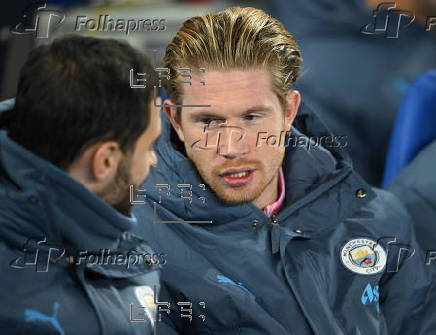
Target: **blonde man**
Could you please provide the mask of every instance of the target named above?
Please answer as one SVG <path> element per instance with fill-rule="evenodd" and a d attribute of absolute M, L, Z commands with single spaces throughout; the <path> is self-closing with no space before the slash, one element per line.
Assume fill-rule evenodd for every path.
<path fill-rule="evenodd" d="M 163 136 L 156 147 L 159 163 L 156 174 L 146 183 L 147 199 L 134 211 L 143 223 L 138 228 L 154 247 L 169 254 L 162 271 L 163 286 L 170 289 L 162 293 L 161 301 L 170 303 L 170 310 L 160 313 L 162 320 L 158 325 L 165 335 L 171 327 L 184 334 L 381 334 L 398 333 L 406 327 L 403 323 L 425 300 L 425 290 L 432 282 L 416 247 L 408 216 L 399 201 L 389 193 L 371 188 L 353 170 L 350 162 L 340 149 L 346 144 L 341 138 L 332 136 L 309 110 L 300 107 L 300 93 L 292 89 L 300 71 L 301 53 L 294 39 L 281 23 L 260 10 L 252 8 L 231 8 L 216 14 L 208 14 L 187 20 L 167 47 L 163 65 L 171 71 L 167 87 L 169 98 L 163 103 L 166 114 Z M 398 258 L 400 245 L 409 251 Z M 192 78 L 182 73 L 187 68 L 192 69 Z M 180 302 L 190 302 L 189 309 Z M 154 224 L 149 224 L 151 212 Z"/>

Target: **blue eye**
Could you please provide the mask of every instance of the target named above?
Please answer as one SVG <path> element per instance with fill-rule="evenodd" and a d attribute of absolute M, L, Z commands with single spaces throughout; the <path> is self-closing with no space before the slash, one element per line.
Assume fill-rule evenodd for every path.
<path fill-rule="evenodd" d="M 245 117 L 246 120 L 250 121 L 260 118 L 260 116 L 251 114 L 247 115 Z"/>
<path fill-rule="evenodd" d="M 212 122 L 212 119 L 208 118 L 206 119 L 202 119 L 201 122 L 208 125 Z"/>

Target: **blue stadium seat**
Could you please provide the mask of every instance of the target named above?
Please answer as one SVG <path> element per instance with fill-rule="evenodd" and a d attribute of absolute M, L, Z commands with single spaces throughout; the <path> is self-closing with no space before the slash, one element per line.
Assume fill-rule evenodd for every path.
<path fill-rule="evenodd" d="M 421 75 L 409 89 L 400 107 L 394 127 L 387 156 L 385 171 L 381 187 L 387 187 L 399 172 L 410 163 L 423 147 L 436 138 L 436 70 L 432 70 Z"/>

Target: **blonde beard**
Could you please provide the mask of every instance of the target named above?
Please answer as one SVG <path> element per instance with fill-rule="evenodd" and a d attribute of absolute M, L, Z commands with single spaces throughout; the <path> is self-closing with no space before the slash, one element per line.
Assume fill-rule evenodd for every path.
<path fill-rule="evenodd" d="M 227 188 L 221 184 L 217 177 L 218 171 L 222 170 L 222 166 L 212 169 L 212 171 L 206 171 L 199 167 L 191 157 L 191 159 L 202 179 L 218 197 L 221 200 L 226 203 L 234 205 L 241 203 L 253 202 L 261 196 L 267 188 L 274 180 L 283 162 L 285 151 L 284 149 L 279 156 L 271 162 L 269 171 L 271 171 L 271 175 L 266 175 L 267 171 L 258 163 L 255 165 L 259 168 L 255 171 L 259 171 L 264 173 L 266 181 L 262 180 L 257 182 L 258 186 L 248 193 L 247 190 L 248 186 L 244 186 L 231 188 Z M 211 175 L 215 177 L 210 178 Z"/>

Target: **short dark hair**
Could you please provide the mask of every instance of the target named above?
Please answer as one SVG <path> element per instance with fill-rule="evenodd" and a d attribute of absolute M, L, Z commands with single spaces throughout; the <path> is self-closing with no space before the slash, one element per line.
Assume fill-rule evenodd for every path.
<path fill-rule="evenodd" d="M 147 128 L 150 118 L 149 104 L 152 98 L 152 91 L 157 82 L 157 74 L 145 56 L 124 41 L 78 36 L 70 36 L 55 40 L 51 45 L 41 46 L 33 50 L 21 70 L 15 104 L 11 119 L 8 123 L 8 135 L 15 141 L 27 149 L 65 170 L 89 146 L 97 142 L 112 140 L 118 142 L 123 152 L 129 152 L 138 138 Z M 146 88 L 130 88 L 130 72 L 131 68 L 135 73 L 146 73 Z"/>

